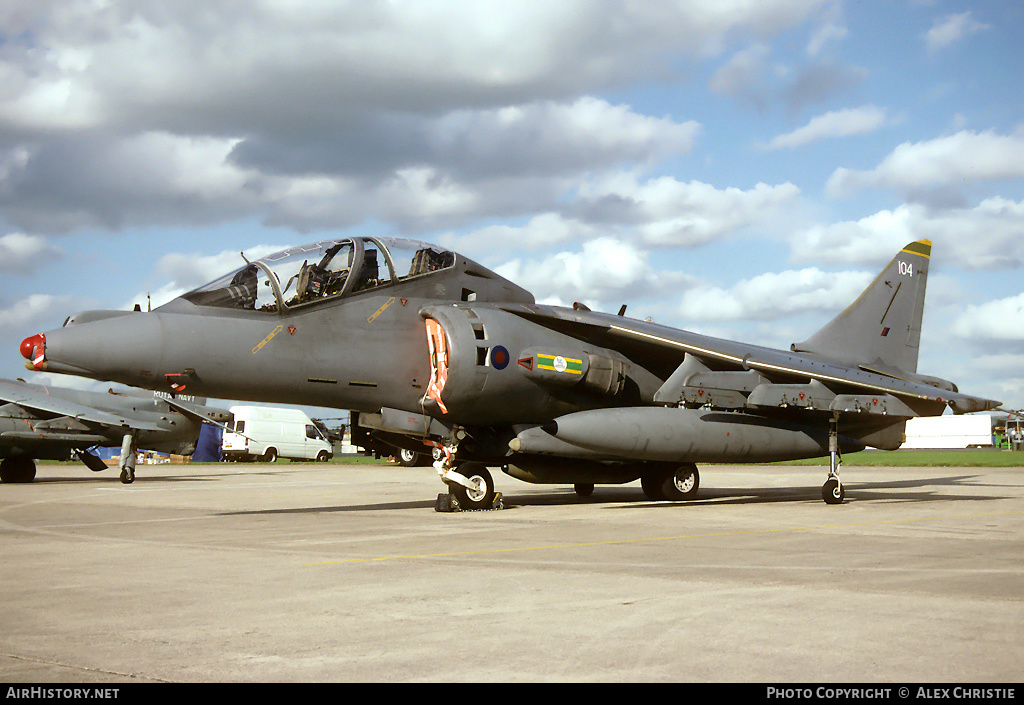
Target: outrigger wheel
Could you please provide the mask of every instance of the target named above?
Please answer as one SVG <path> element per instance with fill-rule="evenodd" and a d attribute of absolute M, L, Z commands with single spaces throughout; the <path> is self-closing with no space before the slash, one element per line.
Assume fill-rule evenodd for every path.
<path fill-rule="evenodd" d="M 7 483 L 29 483 L 34 480 L 36 473 L 36 466 L 32 457 L 23 455 L 5 458 L 0 462 L 0 481 Z"/>
<path fill-rule="evenodd" d="M 830 476 L 826 481 L 822 487 L 821 494 L 824 501 L 829 504 L 840 504 L 844 501 L 845 493 L 844 487 L 837 476 Z"/>

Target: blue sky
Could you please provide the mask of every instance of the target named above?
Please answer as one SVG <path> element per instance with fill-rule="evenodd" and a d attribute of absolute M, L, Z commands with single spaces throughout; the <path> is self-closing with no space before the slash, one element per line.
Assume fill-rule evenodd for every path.
<path fill-rule="evenodd" d="M 240 264 L 239 253 L 345 234 L 401 235 L 445 244 L 512 278 L 545 302 L 590 305 L 692 330 L 781 348 L 804 339 L 850 303 L 904 243 L 930 238 L 933 250 L 919 372 L 954 380 L 962 390 L 1024 409 L 1024 51 L 1024 5 L 1014 0 L 971 1 L 705 0 L 642 3 L 611 0 L 491 2 L 138 2 L 9 0 L 0 11 L 0 344 L 0 376 L 82 386 L 90 382 L 28 373 L 16 348 L 24 336 L 55 327 L 76 310 L 157 305 Z"/>

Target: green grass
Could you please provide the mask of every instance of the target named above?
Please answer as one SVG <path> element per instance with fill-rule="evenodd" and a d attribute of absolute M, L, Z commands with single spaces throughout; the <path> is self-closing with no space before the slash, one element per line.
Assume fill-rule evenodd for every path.
<path fill-rule="evenodd" d="M 845 466 L 861 466 L 934 467 L 1024 467 L 1024 452 L 992 449 L 960 449 L 956 450 L 923 450 L 867 451 L 846 454 L 841 458 Z M 819 458 L 771 463 L 772 465 L 829 466 L 829 456 Z"/>

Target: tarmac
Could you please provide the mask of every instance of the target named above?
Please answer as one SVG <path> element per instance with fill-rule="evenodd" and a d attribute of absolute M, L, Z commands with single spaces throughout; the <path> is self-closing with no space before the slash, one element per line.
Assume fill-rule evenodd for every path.
<path fill-rule="evenodd" d="M 1024 668 L 1024 468 L 843 468 L 846 503 L 827 506 L 820 498 L 824 467 L 704 466 L 699 499 L 686 503 L 648 502 L 638 484 L 598 487 L 590 498 L 578 497 L 570 487 L 528 485 L 494 471 L 504 510 L 446 513 L 435 511 L 436 497 L 446 490 L 432 468 L 279 462 L 271 465 L 139 465 L 134 485 L 121 485 L 114 470 L 94 474 L 78 464 L 40 465 L 36 483 L 0 486 L 0 546 L 4 593 L 0 605 L 0 683 L 530 682 L 909 683 L 1016 683 Z"/>

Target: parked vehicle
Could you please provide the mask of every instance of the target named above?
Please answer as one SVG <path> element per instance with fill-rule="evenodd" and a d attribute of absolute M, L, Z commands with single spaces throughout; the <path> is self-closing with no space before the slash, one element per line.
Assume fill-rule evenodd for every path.
<path fill-rule="evenodd" d="M 235 418 L 230 431 L 224 431 L 222 443 L 222 450 L 225 460 L 274 462 L 279 457 L 294 460 L 314 460 L 318 462 L 326 462 L 333 456 L 331 444 L 321 431 L 302 410 L 251 406 L 235 406 L 230 408 Z"/>

